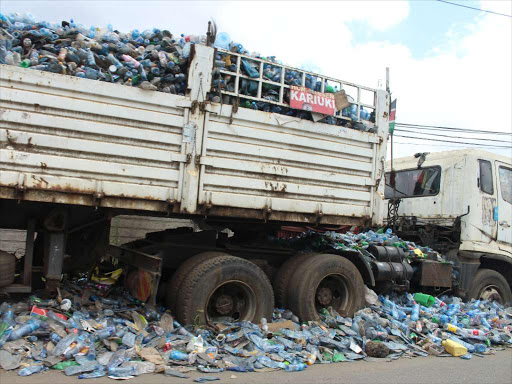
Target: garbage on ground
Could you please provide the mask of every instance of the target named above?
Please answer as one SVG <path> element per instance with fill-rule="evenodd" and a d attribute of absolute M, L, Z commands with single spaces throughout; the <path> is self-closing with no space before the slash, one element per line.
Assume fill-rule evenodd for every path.
<path fill-rule="evenodd" d="M 73 20 L 56 23 L 38 21 L 29 13 L 12 13 L 8 15 L 0 14 L 0 63 L 32 69 L 135 87 L 146 90 L 182 95 L 186 93 L 190 54 L 193 44 L 206 44 L 206 36 L 186 35 L 176 35 L 167 30 L 155 28 L 142 31 L 135 29 L 125 33 L 115 30 L 111 25 L 101 28 L 93 26 L 87 27 Z M 290 88 L 284 88 L 282 103 L 279 99 L 279 84 L 282 76 L 285 86 L 302 86 L 303 75 L 305 80 L 304 87 L 315 92 L 334 93 L 347 99 L 342 89 L 325 81 L 322 89 L 322 82 L 314 75 L 297 70 L 287 69 L 283 75 L 275 57 L 271 56 L 265 57 L 256 52 L 250 53 L 241 44 L 231 40 L 229 34 L 218 32 L 213 47 L 264 60 L 261 96 L 258 102 L 258 82 L 249 79 L 259 78 L 259 63 L 246 57 L 241 59 L 239 84 L 235 84 L 236 77 L 231 74 L 237 71 L 236 57 L 217 50 L 210 100 L 217 103 L 232 104 L 242 107 L 317 121 L 310 111 L 294 109 L 282 105 L 290 105 Z M 338 116 L 320 115 L 320 121 L 327 124 L 344 126 L 367 131 L 374 131 L 375 113 L 360 107 L 353 103 L 345 103 Z M 219 91 L 234 92 L 238 87 L 240 100 Z"/>
<path fill-rule="evenodd" d="M 263 318 L 260 325 L 244 321 L 215 323 L 203 328 L 181 325 L 163 308 L 151 308 L 134 299 L 118 288 L 105 291 L 96 283 L 81 279 L 73 282 L 64 281 L 61 288 L 62 298 L 71 302 L 69 310 L 63 311 L 56 300 L 44 300 L 35 295 L 28 298 L 29 302 L 13 304 L 3 303 L 0 307 L 0 353 L 2 370 L 18 369 L 18 375 L 25 376 L 40 373 L 50 368 L 78 378 L 93 378 L 105 376 L 118 379 L 124 379 L 150 373 L 159 373 L 184 379 L 191 370 L 206 374 L 194 380 L 200 382 L 217 380 L 216 373 L 230 371 L 238 373 L 269 370 L 302 371 L 310 365 L 352 361 L 371 358 L 383 358 L 394 360 L 404 356 L 451 355 L 467 359 L 474 354 L 485 355 L 498 346 L 512 346 L 512 311 L 496 302 L 475 300 L 465 303 L 459 298 L 446 296 L 435 298 L 420 293 L 378 297 L 379 305 L 372 305 L 355 313 L 353 318 L 343 317 L 329 307 L 320 311 L 320 321 L 301 323 L 289 310 L 275 309 L 272 321 Z M 45 312 L 43 317 L 35 310 L 36 306 Z M 434 303 L 426 307 L 420 303 Z"/>

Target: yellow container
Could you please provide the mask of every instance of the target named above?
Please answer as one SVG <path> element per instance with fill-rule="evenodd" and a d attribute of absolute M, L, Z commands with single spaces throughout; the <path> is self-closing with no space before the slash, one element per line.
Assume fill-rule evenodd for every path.
<path fill-rule="evenodd" d="M 462 356 L 468 353 L 468 352 L 467 348 L 460 344 L 452 340 L 443 340 L 442 343 L 443 346 L 447 352 L 456 357 L 461 356 Z"/>

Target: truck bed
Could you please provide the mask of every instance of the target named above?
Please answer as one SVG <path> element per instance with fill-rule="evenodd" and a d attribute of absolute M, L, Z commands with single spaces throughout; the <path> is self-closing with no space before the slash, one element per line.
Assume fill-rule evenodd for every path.
<path fill-rule="evenodd" d="M 188 96 L 180 96 L 28 69 L 0 65 L 0 198 L 16 200 L 93 206 L 150 212 L 169 212 L 174 215 L 195 215 L 303 223 L 346 224 L 378 223 L 382 220 L 375 204 L 380 204 L 387 129 L 387 113 L 377 117 L 377 134 L 265 112 L 241 108 L 234 112 L 231 105 L 205 103 Z M 196 68 L 208 69 L 208 51 L 195 54 Z M 206 80 L 192 70 L 189 76 L 190 95 L 194 95 L 194 82 Z M 386 111 L 387 96 L 376 98 L 377 111 Z"/>

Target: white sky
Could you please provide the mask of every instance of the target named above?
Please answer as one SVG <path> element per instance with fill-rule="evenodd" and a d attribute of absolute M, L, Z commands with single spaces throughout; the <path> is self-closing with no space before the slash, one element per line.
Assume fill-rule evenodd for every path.
<path fill-rule="evenodd" d="M 386 66 L 390 67 L 393 98 L 398 97 L 397 122 L 459 127 L 483 130 L 512 132 L 512 18 L 475 12 L 475 23 L 470 26 L 471 33 L 462 38 L 454 33 L 447 33 L 445 42 L 439 47 L 432 47 L 432 54 L 422 59 L 413 58 L 409 47 L 390 41 L 378 40 L 361 45 L 345 23 L 353 21 L 367 22 L 369 28 L 383 31 L 399 23 L 408 23 L 409 5 L 406 1 L 278 2 L 242 2 L 100 1 L 15 1 L 1 0 L 0 7 L 2 13 L 30 11 L 38 20 L 57 21 L 73 18 L 84 25 L 104 26 L 110 22 L 119 31 L 156 27 L 169 29 L 172 33 L 205 34 L 208 20 L 212 17 L 216 20 L 219 31 L 224 31 L 251 51 L 257 51 L 264 55 L 274 55 L 287 64 L 305 67 L 329 76 L 373 87 L 384 83 Z M 395 145 L 396 155 L 403 156 L 418 152 L 448 150 L 462 146 L 422 145 Z M 512 15 L 512 1 L 481 1 L 480 8 Z M 491 150 L 511 157 L 512 150 Z M 504 145 L 511 144 L 511 137 L 502 136 Z M 432 20 L 432 28 L 436 28 L 436 20 Z M 403 138 L 396 141 L 412 141 Z"/>

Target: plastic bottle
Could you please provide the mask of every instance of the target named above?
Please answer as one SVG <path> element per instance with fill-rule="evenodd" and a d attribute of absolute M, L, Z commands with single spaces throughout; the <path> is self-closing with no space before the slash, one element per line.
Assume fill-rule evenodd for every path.
<path fill-rule="evenodd" d="M 414 301 L 426 307 L 430 307 L 434 305 L 436 301 L 434 297 L 430 295 L 421 293 L 415 293 L 414 296 Z"/>
<path fill-rule="evenodd" d="M 95 370 L 95 371 L 88 373 L 79 374 L 78 379 L 89 379 L 102 377 L 107 375 L 106 374 L 103 370 Z"/>
<path fill-rule="evenodd" d="M 67 336 L 60 341 L 58 343 L 53 350 L 51 354 L 54 356 L 59 356 L 63 354 L 69 347 L 72 344 L 77 341 L 78 337 L 78 335 L 74 333 L 72 333 Z"/>
<path fill-rule="evenodd" d="M 411 315 L 411 320 L 414 321 L 418 321 L 419 317 L 419 304 L 414 304 L 412 308 Z"/>
<path fill-rule="evenodd" d="M 96 363 L 90 363 L 92 364 L 84 365 L 75 365 L 64 368 L 64 373 L 68 376 L 69 376 L 85 372 L 89 372 L 95 370 L 96 366 Z"/>
<path fill-rule="evenodd" d="M 10 326 L 13 327 L 16 325 L 16 321 L 14 319 L 14 312 L 11 306 L 9 306 L 6 308 L 1 320 Z"/>
<path fill-rule="evenodd" d="M 174 360 L 188 360 L 188 354 L 181 351 L 176 350 L 172 350 L 170 354 L 169 355 L 169 359 Z"/>
<path fill-rule="evenodd" d="M 460 309 L 460 305 L 457 303 L 453 304 L 448 305 L 448 310 L 446 313 L 446 315 L 450 317 L 456 315 L 456 314 Z"/>
<path fill-rule="evenodd" d="M 307 358 L 306 364 L 308 365 L 312 365 L 316 362 L 317 358 L 317 356 L 319 353 L 318 349 L 313 347 L 310 353 Z"/>
<path fill-rule="evenodd" d="M 9 338 L 9 341 L 14 341 L 19 339 L 31 333 L 37 329 L 41 326 L 41 322 L 38 320 L 30 320 L 30 321 L 16 329 L 12 331 L 12 332 Z"/>
<path fill-rule="evenodd" d="M 285 364 L 284 363 L 275 361 L 271 359 L 267 356 L 259 356 L 257 360 L 259 363 L 266 367 L 275 369 L 280 368 L 282 368 L 281 369 L 285 367 Z"/>
<path fill-rule="evenodd" d="M 136 373 L 136 369 L 135 365 L 130 367 L 112 367 L 108 368 L 108 373 L 110 376 L 114 376 L 119 377 L 135 375 Z"/>
<path fill-rule="evenodd" d="M 70 360 L 66 361 L 63 361 L 56 364 L 51 367 L 53 369 L 59 370 L 63 370 L 68 367 L 70 366 L 74 366 L 79 365 L 76 361 Z"/>
<path fill-rule="evenodd" d="M 72 320 L 71 319 L 65 320 L 55 314 L 56 313 L 50 310 L 47 314 L 47 317 L 52 320 L 58 323 L 64 327 L 65 328 L 75 328 L 76 326 Z"/>
<path fill-rule="evenodd" d="M 452 355 L 457 357 L 460 356 L 467 354 L 468 352 L 467 348 L 460 344 L 452 340 L 443 340 L 442 344 L 446 351 Z"/>
<path fill-rule="evenodd" d="M 285 370 L 290 372 L 293 371 L 303 371 L 307 366 L 306 364 L 300 363 L 298 364 L 293 364 L 285 365 Z"/>
<path fill-rule="evenodd" d="M 12 329 L 9 325 L 8 328 L 5 329 L 3 333 L 0 337 L 0 348 L 3 346 L 10 336 L 11 332 L 12 334 Z"/>
<path fill-rule="evenodd" d="M 230 38 L 229 34 L 228 34 L 224 32 L 219 32 L 221 33 L 217 33 L 215 41 L 213 45 L 214 47 L 223 49 L 228 50 L 231 42 L 231 38 Z"/>
<path fill-rule="evenodd" d="M 43 365 L 31 365 L 33 366 L 26 367 L 19 370 L 18 373 L 19 376 L 28 376 L 33 374 L 36 373 L 44 371 L 48 369 Z"/>

